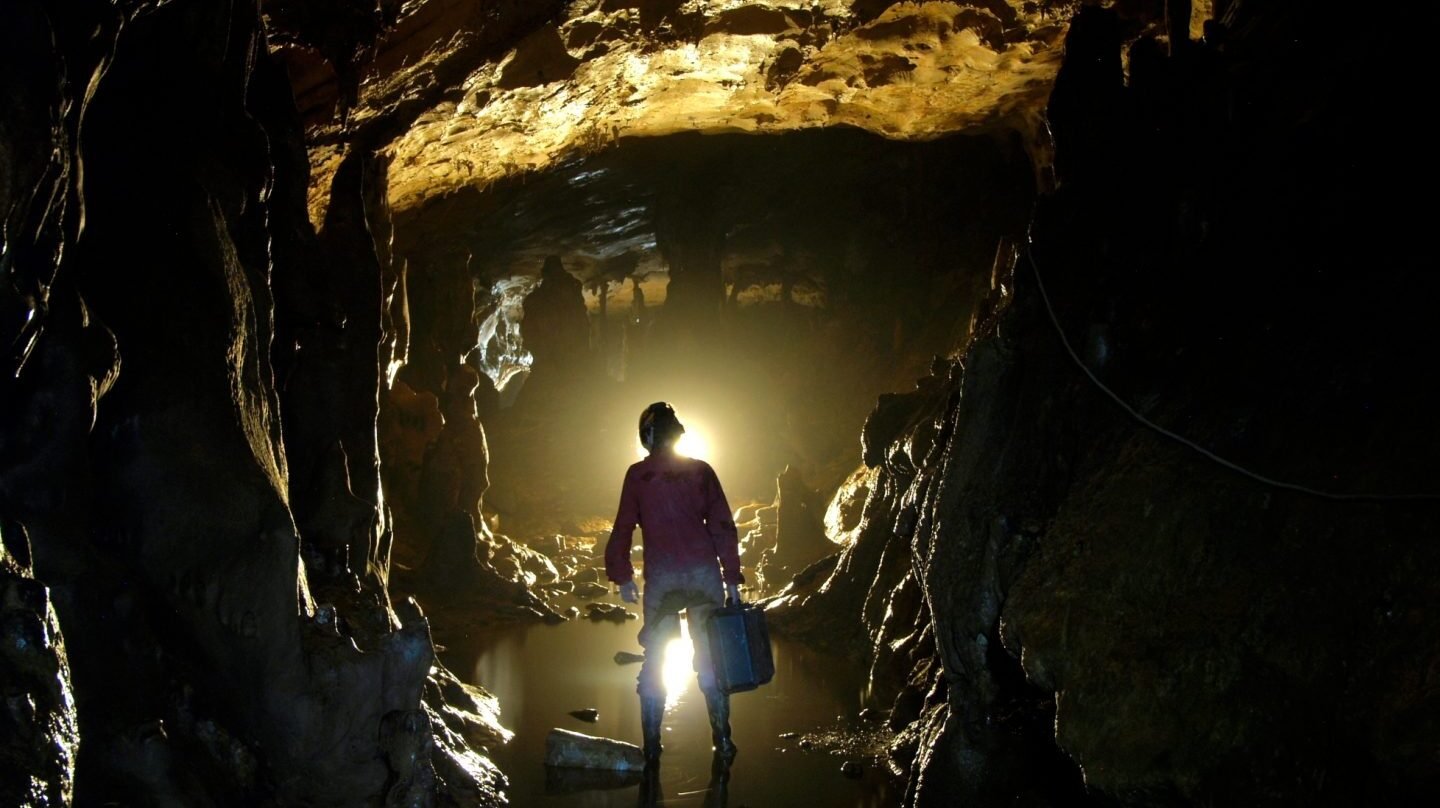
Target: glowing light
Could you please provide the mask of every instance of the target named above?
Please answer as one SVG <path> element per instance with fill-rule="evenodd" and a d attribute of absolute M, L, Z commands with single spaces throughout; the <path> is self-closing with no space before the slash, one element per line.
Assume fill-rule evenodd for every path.
<path fill-rule="evenodd" d="M 678 705 L 681 696 L 695 678 L 693 667 L 694 647 L 687 630 L 682 622 L 682 636 L 669 642 L 665 648 L 662 675 L 666 690 L 666 709 L 672 709 Z"/>
<path fill-rule="evenodd" d="M 710 448 L 709 443 L 705 436 L 691 426 L 686 426 L 687 431 L 679 438 L 676 444 L 676 450 L 679 454 L 693 458 L 708 459 L 710 455 Z"/>
<path fill-rule="evenodd" d="M 685 423 L 686 431 L 676 442 L 675 449 L 678 454 L 689 457 L 707 460 L 711 459 L 712 454 L 710 442 L 703 432 L 694 423 L 682 418 Z M 636 444 L 637 454 L 641 459 L 649 454 L 637 440 Z"/>

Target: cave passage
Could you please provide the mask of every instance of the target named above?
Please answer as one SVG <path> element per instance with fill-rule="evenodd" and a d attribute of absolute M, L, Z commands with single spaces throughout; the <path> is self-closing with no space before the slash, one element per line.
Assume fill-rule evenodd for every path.
<path fill-rule="evenodd" d="M 429 439 L 421 398 L 447 412 L 456 374 L 439 372 L 439 356 L 461 357 L 485 433 L 488 483 L 479 517 L 488 562 L 507 583 L 531 593 L 508 604 L 514 612 L 576 618 L 559 626 L 512 626 L 445 582 L 447 550 L 424 466 L 412 487 L 393 468 L 396 512 L 395 581 L 430 613 L 442 658 L 459 676 L 493 693 L 516 739 L 497 754 L 520 804 L 618 804 L 635 800 L 633 781 L 602 802 L 554 794 L 568 786 L 544 777 L 545 735 L 574 708 L 599 706 L 600 723 L 568 727 L 635 742 L 640 721 L 632 668 L 617 668 L 612 656 L 633 649 L 636 624 L 611 625 L 626 612 L 599 564 L 626 467 L 643 456 L 635 426 L 640 411 L 654 401 L 670 401 L 686 428 L 676 450 L 712 464 L 735 512 L 747 599 L 772 597 L 816 563 L 813 580 L 848 546 L 844 514 L 829 513 L 830 495 L 862 462 L 857 436 L 878 394 L 908 387 L 969 333 L 1029 211 L 1035 173 L 1020 144 L 1005 136 L 955 137 L 915 145 L 839 129 L 758 138 L 687 135 L 622 142 L 617 148 L 478 193 L 460 193 L 396 220 L 395 249 L 407 254 L 406 296 L 412 349 L 382 402 L 381 450 L 397 456 Z M 881 757 L 892 693 L 872 690 L 869 669 L 834 643 L 777 639 L 780 667 L 773 684 L 734 698 L 732 724 L 743 758 L 719 795 L 746 804 L 883 805 L 898 804 L 903 789 Z M 718 793 L 710 778 L 709 738 L 694 675 L 682 661 L 671 697 L 662 785 L 670 800 Z M 855 780 L 839 773 L 847 759 L 868 770 Z M 639 563 L 645 538 L 641 530 L 633 556 Z"/>
<path fill-rule="evenodd" d="M 0 543 L 0 807 L 480 808 L 575 805 L 1148 808 L 1429 805 L 1440 789 L 1440 380 L 1432 210 L 1423 203 L 1440 167 L 1413 132 L 1435 91 L 1425 3 L 1402 19 L 1380 4 L 1354 4 L 1342 15 L 1303 0 L 3 0 L 0 4 Z M 699 623 L 728 595 L 764 610 L 778 664 L 774 680 L 727 703 L 688 672 L 683 640 L 636 666 L 641 614 L 622 559 L 605 559 L 624 479 L 703 501 L 706 521 L 671 519 L 632 548 L 653 616 L 680 603 Z M 663 400 L 690 429 L 678 455 L 639 460 L 640 412 Z M 650 783 L 593 769 L 638 766 L 659 719 L 666 750 Z M 546 766 L 552 730 L 577 730 L 588 767 Z M 694 552 L 671 580 L 654 552 L 678 535 Z M 670 503 L 636 484 L 627 503 Z"/>
<path fill-rule="evenodd" d="M 443 395 L 444 379 L 424 347 L 432 341 L 441 355 L 458 355 L 496 390 L 477 394 L 489 448 L 490 485 L 484 502 L 500 531 L 513 535 L 557 530 L 613 516 L 620 475 L 636 457 L 635 419 L 651 401 L 668 400 L 707 442 L 701 454 L 716 467 L 734 505 L 773 503 L 777 476 L 789 466 L 810 492 L 831 491 L 859 462 L 858 430 L 878 394 L 908 387 L 969 331 L 977 306 L 991 290 L 993 266 L 1023 227 L 1033 195 L 1033 169 L 1019 142 L 1005 136 L 955 137 L 928 143 L 898 143 L 857 131 L 827 130 L 765 137 L 683 135 L 623 142 L 617 148 L 478 193 L 459 193 L 397 218 L 394 249 L 407 255 L 406 295 L 414 344 L 400 383 Z"/>

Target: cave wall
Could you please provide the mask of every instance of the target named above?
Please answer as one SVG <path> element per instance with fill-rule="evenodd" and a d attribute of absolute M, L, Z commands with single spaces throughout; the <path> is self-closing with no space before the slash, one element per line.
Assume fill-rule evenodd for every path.
<path fill-rule="evenodd" d="M 1373 234 L 1406 231 L 1420 214 L 1403 199 L 1415 179 L 1390 143 L 1386 110 L 1424 82 L 1410 65 L 1397 66 L 1397 84 L 1352 107 L 1363 79 L 1350 69 L 1378 56 L 1381 38 L 1370 22 L 1342 32 L 1298 4 L 1234 7 L 1201 43 L 1173 50 L 1132 34 L 1123 15 L 1088 8 L 1074 18 L 1049 111 L 1056 146 L 1058 191 L 1039 201 L 1028 247 L 1011 255 L 978 336 L 908 393 L 882 397 L 862 435 L 867 470 L 843 486 L 838 503 L 856 542 L 817 575 L 803 576 L 773 607 L 778 627 L 868 654 L 880 696 L 892 699 L 893 759 L 910 773 L 906 804 L 992 803 L 1019 793 L 1042 803 L 1154 805 L 1414 802 L 1433 792 L 1439 772 L 1425 750 L 1436 732 L 1437 702 L 1429 681 L 1440 655 L 1431 617 L 1440 600 L 1435 581 L 1438 477 L 1423 459 L 1437 450 L 1430 418 L 1440 386 L 1423 347 L 1433 339 L 1425 304 L 1436 292 L 1422 244 Z M 1219 464 L 1124 412 L 1079 367 L 1080 362 L 1143 417 L 1280 485 Z M 858 617 L 868 630 L 858 641 L 834 628 Z"/>
<path fill-rule="evenodd" d="M 383 190 L 368 154 L 337 174 L 331 218 L 317 238 L 304 211 L 307 164 L 288 84 L 269 56 L 254 3 L 71 4 L 62 12 L 40 3 L 18 2 L 1 13 L 6 38 L 4 82 L 22 102 L 0 132 L 5 220 L 3 305 L 6 353 L 0 511 L 5 545 L 6 625 L 42 644 L 20 660 L 33 692 L 34 788 L 11 804 L 127 802 L 164 805 L 371 804 L 497 803 L 504 779 L 474 747 L 503 740 L 492 700 L 436 669 L 427 621 L 413 603 L 390 604 L 384 585 L 389 563 L 374 436 L 385 271 Z M 57 698 L 73 683 L 73 705 Z"/>

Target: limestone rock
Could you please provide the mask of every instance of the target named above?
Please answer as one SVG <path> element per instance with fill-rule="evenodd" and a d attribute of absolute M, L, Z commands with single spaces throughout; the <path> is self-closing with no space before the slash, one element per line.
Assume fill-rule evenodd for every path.
<path fill-rule="evenodd" d="M 546 740 L 546 765 L 561 768 L 603 769 L 636 771 L 644 769 L 644 757 L 640 748 L 632 744 L 611 739 L 591 736 L 556 728 L 552 729 Z"/>
<path fill-rule="evenodd" d="M 70 805 L 73 798 L 74 772 L 80 734 L 64 641 L 46 588 L 32 577 L 8 547 L 23 545 L 28 557 L 28 540 L 13 522 L 0 528 L 0 676 L 5 683 L 4 704 L 0 713 L 0 803 L 39 807 Z"/>

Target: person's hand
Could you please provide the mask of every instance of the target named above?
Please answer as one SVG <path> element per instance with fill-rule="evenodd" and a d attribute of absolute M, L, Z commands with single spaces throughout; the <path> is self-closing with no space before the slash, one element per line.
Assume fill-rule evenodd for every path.
<path fill-rule="evenodd" d="M 742 602 L 739 590 L 739 585 L 735 583 L 726 584 L 727 605 L 738 605 Z"/>
<path fill-rule="evenodd" d="M 637 585 L 633 579 L 632 580 L 620 585 L 618 589 L 621 599 L 625 602 L 633 604 L 639 602 L 639 590 Z"/>

